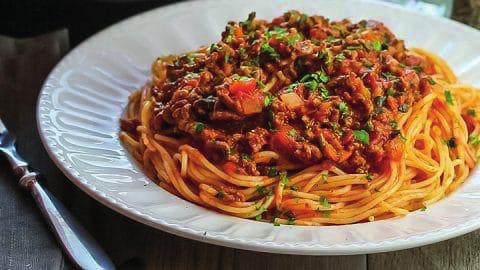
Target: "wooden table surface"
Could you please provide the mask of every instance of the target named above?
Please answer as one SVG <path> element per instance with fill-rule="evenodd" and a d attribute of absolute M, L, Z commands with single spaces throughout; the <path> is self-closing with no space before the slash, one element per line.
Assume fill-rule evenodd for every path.
<path fill-rule="evenodd" d="M 253 270 L 260 269 L 381 269 L 480 269 L 480 230 L 451 240 L 418 248 L 386 253 L 350 256 L 301 256 L 279 255 L 247 251 L 206 244 L 171 235 L 128 219 L 99 204 L 77 188 L 59 171 L 48 157 L 41 144 L 36 129 L 35 120 L 35 105 L 39 87 L 53 65 L 66 50 L 64 44 L 51 50 L 37 52 L 45 58 L 40 64 L 28 64 L 29 58 L 22 59 L 23 66 L 19 67 L 15 63 L 9 66 L 8 59 L 2 59 L 0 53 L 0 63 L 5 68 L 0 70 L 0 114 L 8 126 L 19 138 L 19 150 L 31 164 L 46 176 L 48 188 L 63 201 L 66 205 L 102 245 L 115 263 L 121 269 L 243 269 Z M 38 213 L 34 211 L 33 201 L 11 184 L 6 187 L 1 187 L 0 192 L 16 193 L 25 206 L 16 205 L 0 211 L 11 211 L 11 215 L 24 215 L 29 212 L 35 222 L 35 234 L 46 235 L 46 240 L 35 247 L 34 251 L 24 256 L 31 261 L 18 266 L 12 258 L 9 267 L 0 268 L 23 269 L 64 269 L 70 267 L 50 236 Z M 454 18 L 464 22 L 468 16 L 468 1 L 456 1 Z M 5 161 L 0 159 L 0 181 L 13 181 L 12 176 L 7 170 Z M 12 246 L 16 244 L 3 235 L 0 244 Z M 46 255 L 50 260 L 40 260 Z M 19 254 L 7 254 L 13 258 Z"/>

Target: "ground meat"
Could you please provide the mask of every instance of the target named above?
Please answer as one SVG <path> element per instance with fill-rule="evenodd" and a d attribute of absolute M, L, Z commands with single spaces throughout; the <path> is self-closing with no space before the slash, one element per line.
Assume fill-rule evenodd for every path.
<path fill-rule="evenodd" d="M 430 91 L 429 75 L 435 72 L 433 65 L 421 57 L 410 53 L 405 47 L 403 41 L 396 38 L 382 23 L 374 21 L 361 21 L 355 24 L 347 20 L 330 21 L 321 16 L 308 16 L 296 11 L 290 11 L 270 22 L 256 19 L 252 13 L 247 21 L 239 22 L 229 22 L 219 42 L 191 53 L 157 60 L 152 67 L 154 75 L 150 86 L 155 100 L 153 126 L 158 130 L 174 129 L 197 145 L 206 156 L 219 163 L 228 161 L 236 164 L 242 172 L 254 175 L 260 174 L 260 168 L 251 157 L 256 153 L 270 149 L 292 162 L 307 165 L 320 163 L 333 164 L 348 172 L 363 172 L 375 169 L 375 165 L 397 157 L 402 145 L 396 125 L 396 120 L 411 107 L 414 102 Z M 137 124 L 124 121 L 121 129 L 130 130 Z"/>

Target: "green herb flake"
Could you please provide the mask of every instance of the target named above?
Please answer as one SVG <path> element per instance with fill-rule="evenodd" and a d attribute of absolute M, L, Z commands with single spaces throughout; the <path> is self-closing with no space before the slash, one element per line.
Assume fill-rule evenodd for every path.
<path fill-rule="evenodd" d="M 192 54 L 187 54 L 186 56 L 188 63 L 188 65 L 192 65 L 195 64 L 195 56 Z"/>
<path fill-rule="evenodd" d="M 328 218 L 332 217 L 331 216 L 331 211 L 323 211 L 322 213 L 323 217 Z"/>
<path fill-rule="evenodd" d="M 196 122 L 194 128 L 196 133 L 199 134 L 203 131 L 205 127 L 203 123 L 199 122 Z"/>
<path fill-rule="evenodd" d="M 369 173 L 371 172 L 367 172 L 365 176 L 365 180 L 366 179 L 369 181 L 373 180 L 373 178 L 372 174 Z"/>
<path fill-rule="evenodd" d="M 279 177 L 281 184 L 286 185 L 288 184 L 289 180 L 289 179 L 286 172 L 281 172 L 279 175 Z"/>
<path fill-rule="evenodd" d="M 279 58 L 279 55 L 274 48 L 269 45 L 268 43 L 265 43 L 261 45 L 261 53 L 265 54 L 271 57 L 272 58 Z"/>
<path fill-rule="evenodd" d="M 321 87 L 323 88 L 320 88 L 319 94 L 322 99 L 324 100 L 328 99 L 330 95 L 329 91 L 325 88 Z"/>
<path fill-rule="evenodd" d="M 436 83 L 436 82 L 433 78 L 429 77 L 428 78 L 427 80 L 430 85 L 435 85 Z"/>
<path fill-rule="evenodd" d="M 275 166 L 268 166 L 267 169 L 267 175 L 270 177 L 274 177 L 278 175 L 278 168 Z"/>
<path fill-rule="evenodd" d="M 444 93 L 445 98 L 446 102 L 450 105 L 454 105 L 454 99 L 452 94 L 451 91 L 447 90 L 445 90 Z"/>
<path fill-rule="evenodd" d="M 288 131 L 287 134 L 292 137 L 296 138 L 297 136 L 297 131 L 294 129 L 292 129 Z"/>
<path fill-rule="evenodd" d="M 293 185 L 289 188 L 293 191 L 299 191 L 299 187 L 295 185 Z"/>
<path fill-rule="evenodd" d="M 404 113 L 408 112 L 410 106 L 406 103 L 405 103 L 401 105 L 400 105 L 398 109 L 400 112 Z"/>
<path fill-rule="evenodd" d="M 380 41 L 376 40 L 374 41 L 373 41 L 371 45 L 374 50 L 378 52 L 380 52 L 382 49 L 382 43 Z"/>
<path fill-rule="evenodd" d="M 474 146 L 478 146 L 480 143 L 480 137 L 477 135 L 471 134 L 468 139 L 468 143 L 469 143 Z"/>
<path fill-rule="evenodd" d="M 390 119 L 389 124 L 392 129 L 396 129 L 398 127 L 398 123 L 394 120 L 391 120 Z"/>
<path fill-rule="evenodd" d="M 470 109 L 467 109 L 467 113 L 469 116 L 476 117 L 476 110 L 472 108 L 468 108 Z"/>
<path fill-rule="evenodd" d="M 369 140 L 369 133 L 364 130 L 354 130 L 353 133 L 355 138 L 359 141 L 365 145 L 369 145 L 370 141 Z"/>
<path fill-rule="evenodd" d="M 301 40 L 301 36 L 298 34 L 294 34 L 296 35 L 292 35 L 287 38 L 287 41 L 288 45 L 293 45 L 297 43 L 297 42 Z"/>
<path fill-rule="evenodd" d="M 386 91 L 387 96 L 395 96 L 396 92 L 394 89 L 390 88 Z"/>
<path fill-rule="evenodd" d="M 228 63 L 230 59 L 230 55 L 229 54 L 225 54 L 224 57 L 224 63 Z"/>
<path fill-rule="evenodd" d="M 425 206 L 420 209 L 422 211 L 426 211 L 427 209 L 427 207 Z"/>
<path fill-rule="evenodd" d="M 272 189 L 270 189 L 264 186 L 257 185 L 256 187 L 256 191 L 259 195 L 266 196 L 271 196 L 273 193 Z"/>
<path fill-rule="evenodd" d="M 322 205 L 324 209 L 328 209 L 332 207 L 331 206 L 328 200 L 325 196 L 321 196 L 319 201 L 321 205 Z"/>
<path fill-rule="evenodd" d="M 423 68 L 421 66 L 415 65 L 411 67 L 413 68 L 412 69 L 416 72 L 419 73 L 423 71 Z"/>
<path fill-rule="evenodd" d="M 447 140 L 444 140 L 444 143 L 450 148 L 456 148 L 457 145 L 454 137 L 451 138 Z"/>
<path fill-rule="evenodd" d="M 252 160 L 251 156 L 249 154 L 243 153 L 242 152 L 241 157 L 243 160 L 248 160 L 246 161 Z"/>
<path fill-rule="evenodd" d="M 324 173 L 321 175 L 321 176 L 323 183 L 328 183 L 328 174 Z"/>
<path fill-rule="evenodd" d="M 217 198 L 221 200 L 225 197 L 225 193 L 222 191 L 218 191 L 215 196 Z"/>
<path fill-rule="evenodd" d="M 262 219 L 262 215 L 260 214 L 256 216 L 255 219 L 256 221 L 260 221 Z"/>
<path fill-rule="evenodd" d="M 273 97 L 271 95 L 267 95 L 266 97 L 265 95 L 264 102 L 264 107 L 266 107 L 270 106 L 273 101 Z"/>
<path fill-rule="evenodd" d="M 374 129 L 374 127 L 372 121 L 370 121 L 370 120 L 366 122 L 365 129 L 368 131 L 373 131 Z"/>
<path fill-rule="evenodd" d="M 342 116 L 344 116 L 348 115 L 348 107 L 346 103 L 344 102 L 340 102 L 338 105 L 339 111 L 341 112 Z"/>
<path fill-rule="evenodd" d="M 341 62 L 342 61 L 346 59 L 346 58 L 343 53 L 342 53 L 335 55 L 335 59 Z"/>
<path fill-rule="evenodd" d="M 379 96 L 375 97 L 374 101 L 376 106 L 379 107 L 379 108 L 384 106 L 386 99 L 386 97 L 384 96 Z"/>
<path fill-rule="evenodd" d="M 281 226 L 279 225 L 281 224 L 276 221 L 274 221 L 273 224 L 275 226 Z"/>
<path fill-rule="evenodd" d="M 219 51 L 219 47 L 218 46 L 216 43 L 213 43 L 211 44 L 209 49 L 210 53 L 217 51 Z"/>

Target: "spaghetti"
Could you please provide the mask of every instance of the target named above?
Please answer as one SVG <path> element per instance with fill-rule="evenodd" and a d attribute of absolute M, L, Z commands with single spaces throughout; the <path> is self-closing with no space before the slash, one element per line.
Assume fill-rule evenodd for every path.
<path fill-rule="evenodd" d="M 412 211 L 423 209 L 449 194 L 465 181 L 476 162 L 480 143 L 480 123 L 476 113 L 480 99 L 480 92 L 472 86 L 460 84 L 446 62 L 435 54 L 419 48 L 408 50 L 380 23 L 366 20 L 353 25 L 348 21 L 332 22 L 320 16 L 308 16 L 292 10 L 270 22 L 256 19 L 252 12 L 247 21 L 228 24 L 220 42 L 186 55 L 160 58 L 153 63 L 151 82 L 131 95 L 121 127 L 120 138 L 133 157 L 141 163 L 146 173 L 167 191 L 199 205 L 234 216 L 283 224 L 311 225 L 346 224 L 384 219 L 405 215 Z"/>

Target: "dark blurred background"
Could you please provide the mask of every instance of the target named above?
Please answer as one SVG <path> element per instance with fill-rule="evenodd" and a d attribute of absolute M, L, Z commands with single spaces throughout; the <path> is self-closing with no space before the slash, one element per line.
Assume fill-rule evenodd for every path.
<path fill-rule="evenodd" d="M 70 47 L 73 47 L 86 38 L 101 29 L 122 19 L 146 10 L 171 3 L 180 2 L 179 0 L 0 0 L 0 35 L 5 35 L 19 38 L 39 35 L 54 30 L 65 28 L 69 29 L 70 39 Z"/>

